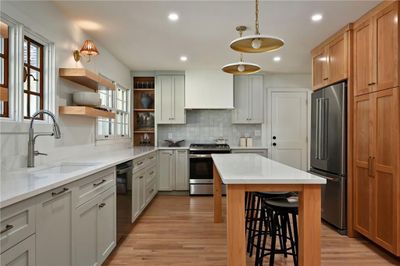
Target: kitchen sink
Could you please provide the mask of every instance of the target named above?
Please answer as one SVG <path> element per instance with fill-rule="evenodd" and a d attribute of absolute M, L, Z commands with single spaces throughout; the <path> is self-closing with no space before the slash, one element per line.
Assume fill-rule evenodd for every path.
<path fill-rule="evenodd" d="M 38 176 L 54 174 L 66 174 L 84 169 L 93 166 L 97 165 L 99 163 L 78 163 L 68 162 L 64 162 L 56 165 L 45 168 L 40 169 L 38 170 L 32 171 L 32 174 Z"/>

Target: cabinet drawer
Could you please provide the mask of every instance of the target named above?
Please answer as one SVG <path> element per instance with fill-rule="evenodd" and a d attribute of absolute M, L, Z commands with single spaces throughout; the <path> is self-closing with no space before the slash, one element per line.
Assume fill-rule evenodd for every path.
<path fill-rule="evenodd" d="M 146 166 L 147 162 L 145 161 L 147 161 L 147 157 L 145 156 L 138 158 L 134 160 L 133 161 L 133 168 L 134 166 L 133 171 L 135 172 L 142 169 Z"/>
<path fill-rule="evenodd" d="M 84 203 L 92 199 L 101 193 L 114 185 L 115 185 L 115 169 L 114 167 L 103 171 L 87 177 L 77 182 L 75 193 L 77 194 L 73 197 L 76 201 L 76 206 L 79 206 Z"/>
<path fill-rule="evenodd" d="M 145 197 L 146 199 L 146 204 L 149 203 L 154 196 L 157 192 L 157 182 L 154 182 L 149 185 L 151 186 L 146 187 Z"/>
<path fill-rule="evenodd" d="M 154 152 L 152 153 L 147 156 L 146 157 L 147 165 L 151 166 L 152 165 L 156 164 L 157 160 L 156 153 Z"/>
<path fill-rule="evenodd" d="M 147 187 L 152 184 L 152 183 L 156 181 L 156 166 L 153 166 L 149 168 L 146 172 L 146 187 Z"/>
<path fill-rule="evenodd" d="M 7 266 L 11 265 L 16 266 L 16 265 L 35 266 L 36 262 L 35 261 L 35 235 L 33 235 L 28 238 L 9 249 L 5 252 L 0 255 L 0 266 Z"/>
<path fill-rule="evenodd" d="M 1 242 L 0 243 L 0 251 L 1 253 L 8 249 L 29 236 L 35 233 L 35 210 L 33 202 L 35 200 L 28 200 L 5 208 L 1 210 L 0 235 Z"/>

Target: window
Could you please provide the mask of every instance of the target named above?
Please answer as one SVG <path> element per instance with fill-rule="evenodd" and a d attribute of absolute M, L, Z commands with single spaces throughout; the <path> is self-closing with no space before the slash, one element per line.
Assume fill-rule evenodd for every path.
<path fill-rule="evenodd" d="M 9 115 L 8 91 L 9 61 L 9 43 L 8 32 L 9 28 L 7 24 L 0 22 L 0 95 L 0 117 L 8 117 Z"/>
<path fill-rule="evenodd" d="M 23 76 L 24 80 L 24 103 L 23 114 L 25 119 L 29 119 L 37 110 L 43 109 L 44 105 L 43 73 L 43 45 L 28 37 L 24 35 L 24 72 Z M 44 119 L 41 116 L 40 119 Z"/>
<path fill-rule="evenodd" d="M 119 85 L 117 85 L 117 89 L 113 91 L 106 88 L 99 88 L 98 92 L 100 95 L 102 108 L 105 109 L 111 110 L 116 113 L 116 119 L 102 118 L 97 118 L 97 140 L 121 138 L 130 138 L 130 91 L 126 89 Z"/>
<path fill-rule="evenodd" d="M 129 137 L 129 113 L 130 115 L 129 106 L 129 91 L 121 86 L 117 86 L 116 95 L 116 135 L 120 137 Z"/>
<path fill-rule="evenodd" d="M 103 118 L 101 117 L 97 119 L 97 135 L 98 139 L 107 139 L 114 135 L 114 120 L 116 119 Z M 99 88 L 98 93 L 100 94 L 101 104 L 101 108 L 109 110 L 113 110 L 113 91 L 106 88 Z"/>

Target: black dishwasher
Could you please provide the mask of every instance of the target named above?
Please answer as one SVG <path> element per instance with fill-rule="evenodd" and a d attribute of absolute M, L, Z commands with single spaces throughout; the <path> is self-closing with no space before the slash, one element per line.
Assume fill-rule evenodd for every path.
<path fill-rule="evenodd" d="M 131 160 L 127 162 L 123 163 L 116 166 L 116 172 L 117 200 L 117 242 L 121 241 L 130 231 L 132 226 L 132 176 L 133 164 Z"/>

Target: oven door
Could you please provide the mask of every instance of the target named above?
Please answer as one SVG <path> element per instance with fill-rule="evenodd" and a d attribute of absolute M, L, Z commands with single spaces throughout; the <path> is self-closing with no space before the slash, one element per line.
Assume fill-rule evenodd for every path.
<path fill-rule="evenodd" d="M 190 165 L 190 183 L 193 184 L 209 183 L 212 184 L 213 182 L 213 162 L 210 154 L 191 154 L 189 155 Z"/>

